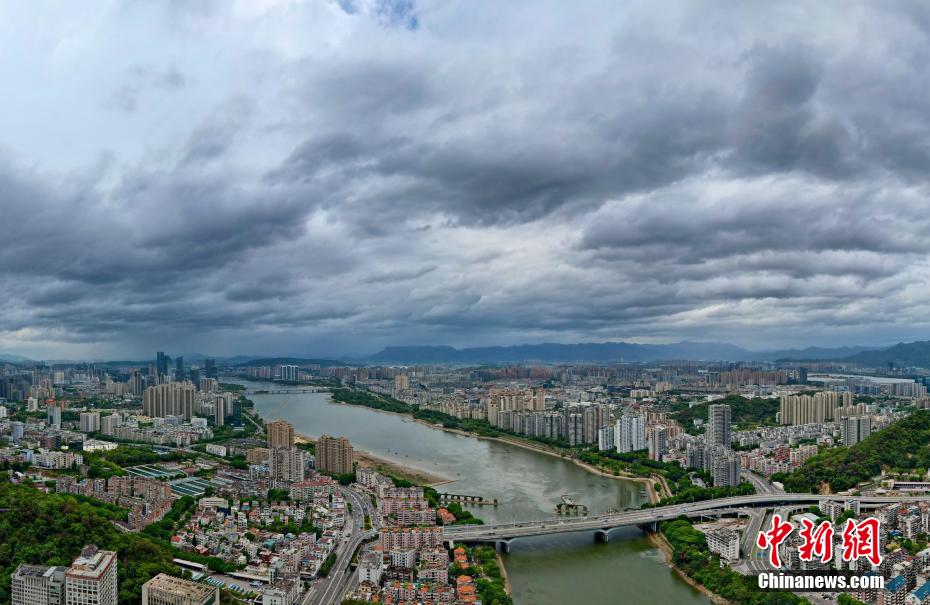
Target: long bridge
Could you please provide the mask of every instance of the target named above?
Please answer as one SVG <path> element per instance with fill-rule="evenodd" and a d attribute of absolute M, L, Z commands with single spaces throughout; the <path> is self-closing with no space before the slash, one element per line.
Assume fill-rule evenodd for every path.
<path fill-rule="evenodd" d="M 443 527 L 443 539 L 451 544 L 456 542 L 469 543 L 493 543 L 505 552 L 509 552 L 511 541 L 516 538 L 584 531 L 594 531 L 596 541 L 607 543 L 611 530 L 627 526 L 653 526 L 662 521 L 673 520 L 681 516 L 693 517 L 735 513 L 749 508 L 816 504 L 821 500 L 827 499 L 837 501 L 858 501 L 863 507 L 874 507 L 895 502 L 926 501 L 930 496 L 903 496 L 897 495 L 875 496 L 849 496 L 806 494 L 769 493 L 746 496 L 731 497 L 698 502 L 631 510 L 622 512 L 574 519 L 556 518 L 540 520 L 499 524 L 447 526 Z"/>
<path fill-rule="evenodd" d="M 300 394 L 326 392 L 329 390 L 324 387 L 306 387 L 304 388 L 278 389 L 262 389 L 241 391 L 241 394 L 245 396 L 272 394 Z"/>

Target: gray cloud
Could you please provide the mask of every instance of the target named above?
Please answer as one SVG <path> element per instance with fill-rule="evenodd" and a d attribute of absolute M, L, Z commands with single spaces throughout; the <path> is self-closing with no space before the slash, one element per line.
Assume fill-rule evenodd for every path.
<path fill-rule="evenodd" d="M 705 338 L 758 347 L 875 342 L 926 337 L 928 311 L 930 104 L 922 89 L 929 76 L 927 10 L 918 2 L 879 8 L 865 2 L 837 23 L 834 7 L 655 3 L 590 3 L 569 10 L 561 2 L 534 4 L 346 0 L 290 5 L 126 6 L 101 14 L 93 37 L 26 41 L 19 54 L 43 58 L 42 69 L 24 70 L 10 92 L 54 85 L 28 130 L 2 121 L 10 137 L 0 163 L 0 200 L 5 236 L 0 252 L 0 349 L 33 354 L 130 354 L 162 347 L 205 351 L 355 354 L 398 343 L 490 344 L 549 340 Z M 70 32 L 87 17 L 63 11 L 60 25 Z M 115 32 L 139 45 L 133 54 L 110 44 Z M 32 80 L 44 69 L 58 71 L 56 84 Z"/>
<path fill-rule="evenodd" d="M 187 79 L 176 67 L 158 68 L 148 65 L 134 65 L 128 69 L 125 75 L 123 84 L 119 86 L 109 99 L 108 105 L 122 110 L 126 112 L 135 112 L 138 108 L 142 97 L 150 92 L 170 92 L 179 90 L 187 84 Z"/>

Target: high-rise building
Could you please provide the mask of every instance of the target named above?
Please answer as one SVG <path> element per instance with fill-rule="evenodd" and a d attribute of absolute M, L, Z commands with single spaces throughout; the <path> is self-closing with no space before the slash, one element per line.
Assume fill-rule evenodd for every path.
<path fill-rule="evenodd" d="M 205 377 L 214 379 L 218 377 L 215 359 L 207 358 L 205 360 L 204 373 Z"/>
<path fill-rule="evenodd" d="M 280 365 L 279 370 L 280 380 L 285 381 L 292 382 L 296 382 L 298 379 L 298 373 L 299 367 L 295 365 Z"/>
<path fill-rule="evenodd" d="M 843 445 L 848 446 L 854 445 L 871 435 L 871 416 L 845 417 L 842 422 L 842 431 Z"/>
<path fill-rule="evenodd" d="M 666 426 L 656 425 L 651 428 L 649 443 L 649 455 L 651 460 L 662 461 L 667 450 L 666 435 Z"/>
<path fill-rule="evenodd" d="M 714 458 L 712 471 L 713 483 L 715 487 L 732 486 L 737 486 L 740 482 L 740 464 L 739 457 L 734 455 L 723 455 Z"/>
<path fill-rule="evenodd" d="M 598 418 L 598 411 L 597 407 L 593 405 L 583 407 L 582 411 L 583 421 L 583 443 L 596 443 L 598 438 L 598 431 L 599 427 Z"/>
<path fill-rule="evenodd" d="M 214 423 L 216 427 L 224 426 L 226 417 L 226 398 L 216 395 L 213 400 L 214 402 Z"/>
<path fill-rule="evenodd" d="M 99 432 L 101 429 L 101 417 L 99 412 L 81 412 L 79 419 L 79 428 L 81 432 L 88 433 Z"/>
<path fill-rule="evenodd" d="M 216 427 L 225 425 L 227 420 L 233 415 L 234 407 L 237 398 L 234 393 L 225 392 L 220 393 L 216 393 L 213 398 L 214 402 L 214 419 Z"/>
<path fill-rule="evenodd" d="M 163 352 L 157 352 L 156 357 L 156 371 L 158 376 L 167 376 L 168 372 L 168 365 L 170 358 Z"/>
<path fill-rule="evenodd" d="M 836 419 L 838 409 L 853 406 L 853 396 L 851 392 L 822 391 L 816 393 L 812 396 L 808 395 L 782 395 L 780 401 L 779 422 L 783 425 L 797 425 L 822 423 Z"/>
<path fill-rule="evenodd" d="M 100 550 L 95 545 L 84 546 L 80 555 L 66 572 L 66 600 L 65 605 L 117 605 L 117 553 L 113 551 Z"/>
<path fill-rule="evenodd" d="M 191 368 L 188 372 L 190 382 L 196 386 L 199 386 L 201 378 L 200 373 L 198 369 Z"/>
<path fill-rule="evenodd" d="M 269 467 L 272 478 L 277 481 L 284 482 L 296 482 L 303 481 L 305 477 L 305 456 L 303 451 L 296 449 L 272 449 L 269 458 Z M 319 455 L 319 448 L 317 452 Z"/>
<path fill-rule="evenodd" d="M 100 432 L 105 435 L 114 435 L 116 430 L 121 425 L 121 419 L 120 414 L 114 413 L 100 418 Z"/>
<path fill-rule="evenodd" d="M 349 440 L 344 437 L 335 437 L 322 434 L 316 446 L 316 465 L 319 470 L 335 474 L 348 474 L 353 472 L 353 448 Z"/>
<path fill-rule="evenodd" d="M 196 390 L 193 384 L 187 382 L 161 384 L 148 387 L 143 394 L 143 404 L 142 411 L 145 416 L 163 418 L 169 416 L 181 416 L 186 420 L 190 420 L 193 414 L 196 396 Z"/>
<path fill-rule="evenodd" d="M 802 366 L 798 368 L 798 382 L 801 384 L 808 384 L 808 369 Z"/>
<path fill-rule="evenodd" d="M 142 605 L 219 605 L 220 601 L 219 589 L 202 583 L 198 583 L 161 573 L 142 585 Z"/>
<path fill-rule="evenodd" d="M 403 372 L 404 373 L 397 374 L 394 378 L 394 393 L 397 394 L 397 393 L 409 390 L 409 377 L 407 373 Z"/>
<path fill-rule="evenodd" d="M 183 356 L 176 357 L 175 377 L 175 381 L 182 382 L 185 378 L 184 361 Z"/>
<path fill-rule="evenodd" d="M 583 429 L 584 425 L 582 413 L 574 412 L 565 407 L 562 420 L 562 428 L 561 433 L 570 446 L 575 446 L 583 443 L 584 433 Z"/>
<path fill-rule="evenodd" d="M 726 404 L 712 404 L 708 406 L 708 421 L 706 437 L 706 441 L 709 446 L 721 445 L 729 448 L 731 439 L 731 407 Z"/>
<path fill-rule="evenodd" d="M 61 408 L 56 405 L 49 405 L 47 409 L 47 424 L 54 428 L 59 429 L 61 428 Z"/>
<path fill-rule="evenodd" d="M 629 452 L 641 450 L 646 448 L 645 439 L 645 417 L 638 415 L 624 414 L 616 424 L 615 433 L 615 437 L 617 440 L 617 448 L 619 452 Z"/>
<path fill-rule="evenodd" d="M 58 605 L 63 603 L 66 567 L 52 567 L 21 564 L 16 569 L 12 575 L 11 592 L 11 605 Z"/>
<path fill-rule="evenodd" d="M 686 452 L 687 464 L 689 468 L 703 469 L 705 466 L 705 447 L 700 444 L 694 443 L 688 445 Z"/>
<path fill-rule="evenodd" d="M 23 439 L 25 426 L 23 422 L 19 421 L 13 421 L 11 424 L 11 438 L 14 443 L 19 443 Z"/>
<path fill-rule="evenodd" d="M 531 406 L 534 411 L 545 411 L 546 408 L 545 403 L 545 392 L 543 389 L 539 389 L 534 392 L 532 399 L 532 404 Z"/>
<path fill-rule="evenodd" d="M 605 451 L 616 449 L 615 426 L 608 426 L 598 430 L 598 451 Z"/>
<path fill-rule="evenodd" d="M 266 423 L 267 441 L 268 447 L 272 449 L 288 449 L 293 448 L 295 440 L 294 428 L 292 424 L 284 420 L 278 420 Z"/>

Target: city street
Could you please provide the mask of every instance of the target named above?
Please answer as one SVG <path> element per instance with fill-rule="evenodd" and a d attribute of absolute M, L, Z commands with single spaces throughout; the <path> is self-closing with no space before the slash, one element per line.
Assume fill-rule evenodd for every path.
<path fill-rule="evenodd" d="M 360 545 L 377 534 L 376 521 L 373 507 L 367 494 L 348 487 L 342 487 L 339 491 L 352 506 L 352 513 L 346 522 L 347 537 L 344 533 L 343 538 L 336 550 L 337 559 L 326 578 L 315 580 L 301 600 L 301 605 L 322 605 L 337 604 L 341 601 L 355 573 L 349 570 L 353 555 Z M 364 531 L 364 518 L 367 514 L 372 520 L 372 529 Z"/>

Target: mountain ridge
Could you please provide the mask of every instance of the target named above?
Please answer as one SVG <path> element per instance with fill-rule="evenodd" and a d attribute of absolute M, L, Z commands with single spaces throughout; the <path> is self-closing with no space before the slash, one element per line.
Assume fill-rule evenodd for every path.
<path fill-rule="evenodd" d="M 851 346 L 830 348 L 814 347 L 768 351 L 752 351 L 729 343 L 684 341 L 667 344 L 645 344 L 609 341 L 600 343 L 578 343 L 568 344 L 554 343 L 466 348 L 458 349 L 450 346 L 414 345 L 385 347 L 382 351 L 361 360 L 370 363 L 464 363 L 571 362 L 642 362 L 672 360 L 716 361 L 771 361 L 782 359 L 820 360 L 841 358 L 879 349 L 879 347 Z"/>

